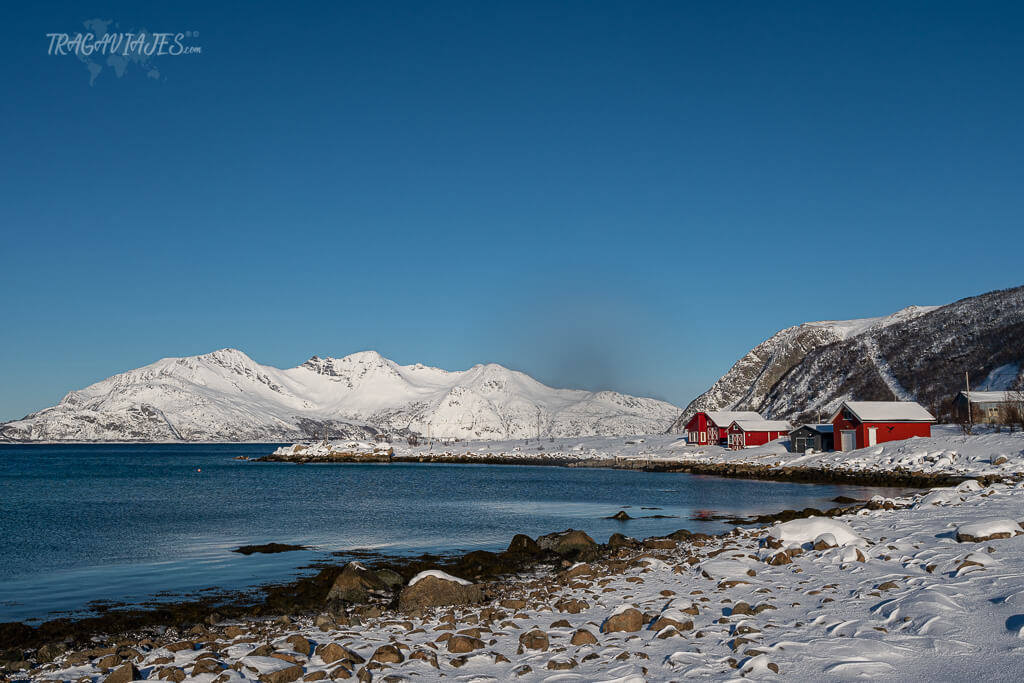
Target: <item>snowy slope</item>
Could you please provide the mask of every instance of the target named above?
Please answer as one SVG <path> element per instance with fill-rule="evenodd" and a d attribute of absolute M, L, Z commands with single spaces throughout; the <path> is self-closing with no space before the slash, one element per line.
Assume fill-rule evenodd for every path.
<path fill-rule="evenodd" d="M 0 440 L 183 440 L 187 441 L 290 440 L 322 436 L 367 438 L 378 431 L 401 434 L 411 432 L 438 437 L 486 439 L 544 436 L 611 435 L 662 431 L 678 414 L 678 408 L 660 401 L 607 392 L 553 389 L 521 373 L 494 364 L 478 365 L 457 373 L 421 365 L 401 366 L 370 350 L 339 358 L 312 358 L 296 368 L 281 369 L 260 365 L 240 351 L 225 349 L 196 357 L 170 358 L 112 377 L 81 390 L 69 393 L 58 405 L 0 426 Z"/>
<path fill-rule="evenodd" d="M 809 353 L 818 348 L 864 335 L 892 324 L 914 318 L 932 311 L 935 307 L 911 306 L 889 316 L 841 321 L 824 321 L 810 322 L 783 329 L 751 350 L 742 358 L 706 392 L 689 404 L 678 421 L 671 428 L 671 433 L 680 433 L 695 412 L 713 410 L 761 410 L 768 394 L 784 375 L 804 360 Z"/>
<path fill-rule="evenodd" d="M 1024 359 L 1024 287 L 983 294 L 940 307 L 911 306 L 889 316 L 859 320 L 811 322 L 782 330 L 747 353 L 706 392 L 690 403 L 669 431 L 678 434 L 695 412 L 710 410 L 755 410 L 772 419 L 787 419 L 795 423 L 812 421 L 835 410 L 845 400 L 915 400 L 941 414 L 963 384 L 964 371 L 987 384 L 1008 388 L 1024 381 L 1019 373 Z"/>

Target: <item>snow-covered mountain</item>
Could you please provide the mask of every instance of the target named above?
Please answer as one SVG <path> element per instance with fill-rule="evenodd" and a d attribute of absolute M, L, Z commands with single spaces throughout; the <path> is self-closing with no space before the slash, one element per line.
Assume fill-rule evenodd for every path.
<path fill-rule="evenodd" d="M 401 366 L 370 350 L 339 358 L 312 358 L 296 368 L 280 369 L 258 364 L 239 350 L 225 349 L 200 356 L 164 359 L 70 393 L 57 405 L 0 426 L 0 440 L 21 441 L 53 440 L 86 441 L 290 441 L 322 436 L 367 438 L 378 432 L 478 439 L 499 439 L 547 436 L 620 435 L 660 432 L 679 415 L 679 408 L 665 402 L 607 391 L 595 392 L 550 388 L 525 374 L 493 364 L 479 365 L 458 373 L 421 365 Z"/>
<path fill-rule="evenodd" d="M 669 431 L 680 432 L 693 414 L 703 410 L 757 410 L 769 418 L 802 422 L 832 413 L 843 400 L 915 400 L 940 413 L 963 386 L 965 370 L 981 385 L 1018 385 L 1024 357 L 1024 287 L 983 294 L 940 307 L 913 306 L 884 317 L 846 321 L 809 322 L 782 330 L 747 353 L 706 392 L 690 403 Z"/>

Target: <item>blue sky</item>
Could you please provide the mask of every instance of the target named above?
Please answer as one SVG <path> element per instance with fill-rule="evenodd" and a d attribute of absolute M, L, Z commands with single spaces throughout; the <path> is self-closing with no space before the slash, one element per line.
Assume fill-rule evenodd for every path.
<path fill-rule="evenodd" d="M 782 327 L 809 320 L 875 316 L 913 304 L 938 304 L 1021 283 L 1024 160 L 1024 5 L 1017 3 L 514 2 L 248 4 L 72 2 L 27 4 L 7 19 L 0 103 L 0 285 L 4 306 L 0 339 L 0 419 L 11 419 L 56 402 L 65 392 L 164 357 L 237 346 L 260 362 L 288 368 L 315 354 L 338 356 L 370 347 L 397 361 L 460 369 L 479 362 L 500 362 L 558 386 L 610 388 L 686 404 L 751 347 Z M 197 31 L 201 54 L 153 57 L 157 79 L 131 64 L 121 77 L 106 65 L 94 80 L 74 56 L 47 55 L 50 32 L 76 32 L 92 17 L 115 21 L 114 30 Z"/>

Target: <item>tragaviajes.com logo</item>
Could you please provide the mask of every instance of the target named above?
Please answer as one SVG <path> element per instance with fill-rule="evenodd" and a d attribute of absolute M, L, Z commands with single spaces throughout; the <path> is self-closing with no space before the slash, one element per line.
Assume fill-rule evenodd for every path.
<path fill-rule="evenodd" d="M 86 66 L 92 86 L 105 67 L 110 67 L 119 79 L 131 69 L 136 68 L 151 79 L 161 79 L 161 73 L 154 63 L 157 58 L 201 54 L 202 48 L 196 43 L 200 32 L 193 30 L 178 32 L 153 32 L 144 28 L 124 31 L 111 29 L 112 24 L 117 27 L 112 20 L 91 19 L 83 22 L 85 30 L 73 33 L 57 32 L 45 34 L 49 42 L 48 54 L 52 56 L 72 56 Z"/>

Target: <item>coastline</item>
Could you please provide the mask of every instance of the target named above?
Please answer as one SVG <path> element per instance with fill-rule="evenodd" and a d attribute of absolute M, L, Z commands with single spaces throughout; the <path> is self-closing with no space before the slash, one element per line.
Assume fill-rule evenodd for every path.
<path fill-rule="evenodd" d="M 837 484 L 882 487 L 909 488 L 925 488 L 956 485 L 970 479 L 976 479 L 985 483 L 1002 479 L 1006 475 L 994 474 L 975 476 L 967 474 L 924 472 L 908 470 L 846 470 L 835 468 L 791 467 L 780 468 L 766 465 L 706 462 L 702 463 L 680 463 L 660 461 L 621 461 L 613 459 L 591 459 L 571 460 L 547 457 L 542 453 L 525 457 L 467 454 L 454 455 L 438 454 L 430 456 L 393 456 L 386 461 L 369 456 L 347 456 L 336 459 L 311 457 L 267 456 L 248 460 L 252 462 L 292 463 L 298 465 L 339 465 L 363 463 L 530 466 L 631 470 L 647 472 L 681 473 L 731 478 L 814 484 Z"/>
<path fill-rule="evenodd" d="M 186 628 L 212 620 L 280 617 L 315 612 L 326 605 L 324 597 L 349 562 L 357 562 L 375 571 L 393 571 L 407 581 L 421 571 L 437 570 L 464 575 L 475 580 L 493 582 L 492 591 L 501 592 L 504 583 L 520 581 L 533 575 L 557 572 L 559 567 L 566 564 L 566 558 L 554 552 L 523 554 L 513 550 L 526 536 L 516 533 L 505 552 L 476 550 L 463 554 L 440 552 L 408 557 L 359 550 L 336 553 L 350 561 L 338 563 L 322 561 L 308 567 L 318 569 L 316 574 L 288 581 L 268 583 L 245 591 L 198 591 L 209 594 L 200 599 L 153 603 L 150 609 L 119 609 L 116 603 L 104 609 L 103 613 L 78 619 L 60 618 L 49 620 L 34 626 L 19 622 L 0 623 L 0 652 L 10 648 L 35 649 L 56 641 L 84 641 L 101 634 L 129 637 L 135 632 L 156 627 Z M 663 549 L 664 539 L 687 540 L 721 539 L 733 535 L 735 527 L 758 525 L 816 516 L 834 517 L 882 507 L 878 500 L 848 502 L 823 510 L 814 508 L 792 509 L 748 517 L 731 517 L 724 521 L 734 529 L 708 534 L 682 528 L 664 536 L 637 540 L 619 533 L 614 534 L 608 543 L 594 543 L 593 552 L 586 555 L 593 561 L 606 561 L 615 557 L 622 548 L 645 549 Z M 398 601 L 396 592 L 390 599 L 366 601 L 365 605 L 387 605 Z M 565 533 L 552 530 L 551 535 Z"/>
<path fill-rule="evenodd" d="M 984 432 L 966 437 L 955 426 L 937 425 L 932 437 L 886 442 L 873 447 L 847 452 L 843 451 L 790 453 L 784 441 L 738 450 L 715 446 L 692 447 L 677 435 L 662 434 L 633 437 L 588 437 L 551 439 L 546 443 L 528 440 L 460 443 L 460 449 L 434 450 L 432 446 L 390 443 L 386 457 L 371 444 L 351 441 L 310 448 L 299 454 L 289 452 L 295 447 L 285 447 L 252 462 L 292 462 L 298 464 L 331 464 L 332 450 L 340 447 L 338 463 L 359 462 L 519 465 L 617 469 L 690 474 L 799 483 L 841 484 L 919 488 L 954 485 L 972 478 L 987 483 L 1009 477 L 1024 478 L 1024 432 Z"/>
<path fill-rule="evenodd" d="M 723 453 L 721 458 L 584 458 L 577 462 L 548 459 L 546 465 L 622 468 L 796 481 L 829 476 L 822 483 L 915 484 L 936 489 L 899 499 L 880 499 L 823 510 L 788 511 L 742 520 L 734 530 L 711 536 L 682 530 L 668 536 L 633 541 L 617 533 L 588 556 L 523 555 L 513 551 L 518 535 L 504 554 L 477 551 L 461 556 L 410 558 L 400 561 L 375 555 L 362 560 L 370 569 L 392 571 L 407 583 L 416 572 L 436 569 L 479 583 L 485 604 L 417 612 L 398 609 L 396 590 L 359 604 L 329 605 L 325 598 L 345 567 L 325 566 L 314 576 L 263 587 L 261 597 L 222 594 L 146 610 L 118 611 L 76 621 L 54 620 L 35 628 L 16 623 L 0 624 L 0 655 L 12 680 L 70 677 L 68 670 L 97 682 L 113 671 L 111 653 L 151 678 L 171 665 L 181 671 L 163 675 L 221 683 L 253 677 L 271 683 L 358 675 L 354 667 L 338 673 L 314 650 L 304 653 L 282 646 L 280 640 L 298 635 L 319 646 L 331 642 L 363 651 L 368 675 L 406 661 L 373 661 L 367 648 L 385 641 L 405 645 L 406 654 L 430 650 L 437 658 L 446 646 L 442 640 L 429 641 L 421 634 L 490 628 L 486 656 L 475 648 L 429 670 L 416 670 L 426 679 L 473 662 L 484 672 L 512 675 L 509 663 L 532 667 L 539 656 L 507 639 L 513 631 L 525 635 L 527 621 L 544 629 L 550 640 L 566 636 L 558 625 L 578 613 L 590 620 L 570 624 L 598 634 L 613 608 L 602 598 L 609 587 L 640 610 L 642 624 L 657 624 L 665 590 L 707 597 L 705 581 L 716 579 L 715 597 L 726 605 L 760 598 L 752 590 L 790 591 L 795 612 L 787 624 L 772 623 L 770 628 L 802 629 L 842 596 L 868 610 L 856 618 L 845 614 L 833 626 L 854 621 L 853 637 L 917 629 L 908 647 L 932 635 L 929 624 L 949 616 L 925 603 L 936 591 L 994 571 L 1001 595 L 987 594 L 985 607 L 1018 611 L 985 634 L 1005 646 L 1005 634 L 1024 638 L 1024 539 L 1015 531 L 967 546 L 948 529 L 991 523 L 993 514 L 1002 515 L 1001 523 L 1017 525 L 1024 494 L 1024 479 L 1018 470 L 1024 457 L 1024 435 L 1017 433 L 958 439 L 912 440 L 845 455 L 847 467 L 832 467 L 828 461 L 795 465 L 774 451 Z M 662 672 L 652 680 L 674 680 L 688 663 L 715 677 L 732 675 L 750 664 L 759 672 L 769 663 L 785 668 L 804 666 L 783 652 L 801 648 L 776 642 L 770 650 L 750 644 L 769 631 L 756 624 L 743 634 L 726 606 L 714 620 L 669 634 L 644 626 L 621 639 L 612 632 L 597 639 L 607 648 L 637 646 L 629 657 L 652 661 L 660 651 Z M 767 524 L 810 518 L 836 518 L 859 529 L 855 547 L 810 539 L 794 545 L 769 546 Z M 545 670 L 591 671 L 583 675 L 604 678 L 633 659 L 604 658 L 602 651 L 575 644 L 544 651 Z M 924 604 L 904 622 L 882 614 L 891 582 Z M 489 456 L 502 462 L 465 454 L 438 454 L 436 461 L 451 464 L 533 464 L 533 456 Z M 298 677 L 279 681 L 256 669 L 267 653 L 270 659 L 293 658 Z M 886 660 L 863 665 L 861 673 L 887 677 L 897 654 L 889 653 Z M 983 612 L 978 594 L 956 593 L 960 610 Z M 808 614 L 805 583 L 831 580 L 815 593 L 814 610 Z M 632 664 L 626 675 L 652 681 L 647 664 Z M 666 588 L 655 594 L 640 589 L 653 573 Z M 868 572 L 873 578 L 870 586 L 835 583 Z M 211 657 L 219 668 L 208 678 L 194 667 Z M 677 637 L 697 647 L 662 653 Z M 974 643 L 972 632 L 952 641 L 951 650 L 964 654 L 960 641 Z M 590 567 L 585 575 L 565 576 L 578 560 Z M 834 634 L 802 634 L 807 637 L 851 637 L 844 626 Z M 904 469 L 907 462 L 928 462 L 930 471 Z M 588 604 L 574 612 L 556 607 L 568 601 Z M 400 454 L 393 462 L 421 462 Z M 540 672 L 533 668 L 522 675 L 529 681 Z M 737 552 L 727 560 L 718 557 L 731 548 Z M 565 651 L 576 664 L 556 658 Z M 510 599 L 524 608 L 502 607 Z M 496 609 L 511 618 L 493 619 Z M 110 645 L 96 648 L 93 638 Z"/>
<path fill-rule="evenodd" d="M 72 643 L 63 643 L 57 627 L 45 632 L 24 671 L 8 675 L 11 680 L 127 680 L 140 677 L 225 683 L 257 679 L 265 683 L 335 679 L 435 680 L 471 674 L 479 679 L 543 680 L 558 672 L 571 672 L 583 680 L 666 681 L 692 676 L 726 679 L 739 675 L 826 680 L 868 676 L 888 680 L 951 678 L 969 673 L 994 680 L 1012 678 L 1016 660 L 998 656 L 1018 651 L 1024 628 L 1024 528 L 1004 533 L 992 518 L 1018 514 L 1024 499 L 1024 483 L 994 483 L 986 487 L 972 482 L 897 499 L 881 499 L 819 511 L 791 511 L 759 518 L 754 525 L 714 535 L 679 533 L 636 541 L 621 536 L 596 549 L 585 543 L 544 555 L 528 549 L 534 540 L 515 537 L 507 556 L 529 558 L 515 572 L 487 574 L 488 559 L 502 554 L 478 552 L 443 562 L 413 564 L 400 570 L 403 579 L 430 566 L 471 578 L 480 589 L 479 599 L 456 605 L 425 608 L 402 606 L 397 598 L 403 589 L 362 602 L 332 603 L 324 599 L 344 570 L 340 566 L 273 591 L 257 610 L 178 614 L 178 621 L 116 629 L 95 621 Z"/>

